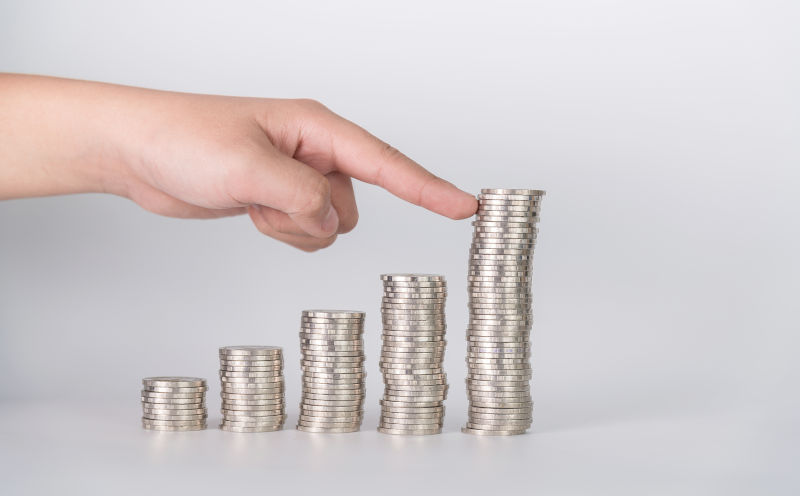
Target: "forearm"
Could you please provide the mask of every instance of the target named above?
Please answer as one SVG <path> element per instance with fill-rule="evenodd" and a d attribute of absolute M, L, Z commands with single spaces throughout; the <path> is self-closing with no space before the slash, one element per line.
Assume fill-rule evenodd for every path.
<path fill-rule="evenodd" d="M 34 76 L 0 74 L 0 199 L 88 192 L 115 191 L 119 187 L 112 172 L 120 161 L 120 152 L 112 136 L 118 126 L 113 120 L 119 109 L 115 109 L 115 99 L 110 97 L 115 90 L 112 85 Z"/>

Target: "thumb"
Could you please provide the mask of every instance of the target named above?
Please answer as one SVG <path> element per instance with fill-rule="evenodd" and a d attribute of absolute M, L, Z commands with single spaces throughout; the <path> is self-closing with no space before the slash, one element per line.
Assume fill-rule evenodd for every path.
<path fill-rule="evenodd" d="M 331 202 L 331 186 L 326 177 L 314 169 L 292 158 L 275 151 L 268 151 L 267 156 L 258 158 L 241 180 L 235 182 L 241 184 L 242 191 L 234 197 L 247 204 L 254 204 L 266 206 L 286 213 L 300 228 L 311 236 L 321 238 L 328 238 L 338 231 L 339 217 Z"/>

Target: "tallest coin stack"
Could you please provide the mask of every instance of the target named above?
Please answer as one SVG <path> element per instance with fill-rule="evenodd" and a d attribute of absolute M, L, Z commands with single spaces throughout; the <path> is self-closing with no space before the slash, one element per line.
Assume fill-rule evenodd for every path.
<path fill-rule="evenodd" d="M 479 205 L 475 221 L 473 238 L 469 254 L 468 289 L 470 318 L 467 333 L 467 390 L 469 402 L 468 421 L 462 432 L 480 435 L 507 435 L 522 434 L 531 426 L 533 405 L 530 390 L 531 368 L 530 360 L 531 302 L 531 268 L 541 201 L 545 191 L 522 189 L 482 189 L 478 199 Z"/>

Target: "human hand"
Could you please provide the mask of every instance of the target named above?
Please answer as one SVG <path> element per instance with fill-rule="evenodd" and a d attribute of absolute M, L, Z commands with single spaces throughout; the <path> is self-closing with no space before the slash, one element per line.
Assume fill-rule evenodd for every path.
<path fill-rule="evenodd" d="M 173 93 L 102 84 L 34 77 L 37 84 L 58 84 L 54 91 L 81 108 L 63 111 L 93 124 L 93 130 L 83 131 L 80 141 L 103 141 L 83 155 L 94 156 L 102 173 L 91 175 L 101 190 L 125 196 L 152 212 L 173 217 L 207 218 L 248 213 L 260 232 L 308 252 L 332 245 L 337 235 L 353 230 L 359 218 L 351 178 L 377 185 L 407 201 L 454 219 L 470 217 L 478 208 L 475 198 L 436 176 L 363 129 L 310 100 L 285 100 L 229 97 Z M 48 112 L 61 108 L 64 104 L 52 103 Z"/>

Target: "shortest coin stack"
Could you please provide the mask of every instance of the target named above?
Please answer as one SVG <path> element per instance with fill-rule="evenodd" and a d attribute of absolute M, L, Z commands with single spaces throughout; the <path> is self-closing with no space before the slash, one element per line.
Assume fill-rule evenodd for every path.
<path fill-rule="evenodd" d="M 205 379 L 190 377 L 149 377 L 142 380 L 143 388 L 141 394 L 143 411 L 142 424 L 145 429 L 165 431 L 184 431 L 201 430 L 206 428 L 207 411 L 205 401 L 207 386 Z"/>
<path fill-rule="evenodd" d="M 301 346 L 302 394 L 297 429 L 304 432 L 327 433 L 342 433 L 359 431 L 363 416 L 364 380 L 366 374 L 364 370 L 363 327 L 365 313 L 357 311 L 317 310 L 302 311 L 300 337 Z"/>
<path fill-rule="evenodd" d="M 225 431 L 236 432 L 270 432 L 282 429 L 286 417 L 285 412 L 283 366 L 282 348 L 273 346 L 230 346 L 219 348 L 221 391 L 222 405 L 221 409 L 222 417 L 220 428 Z"/>

